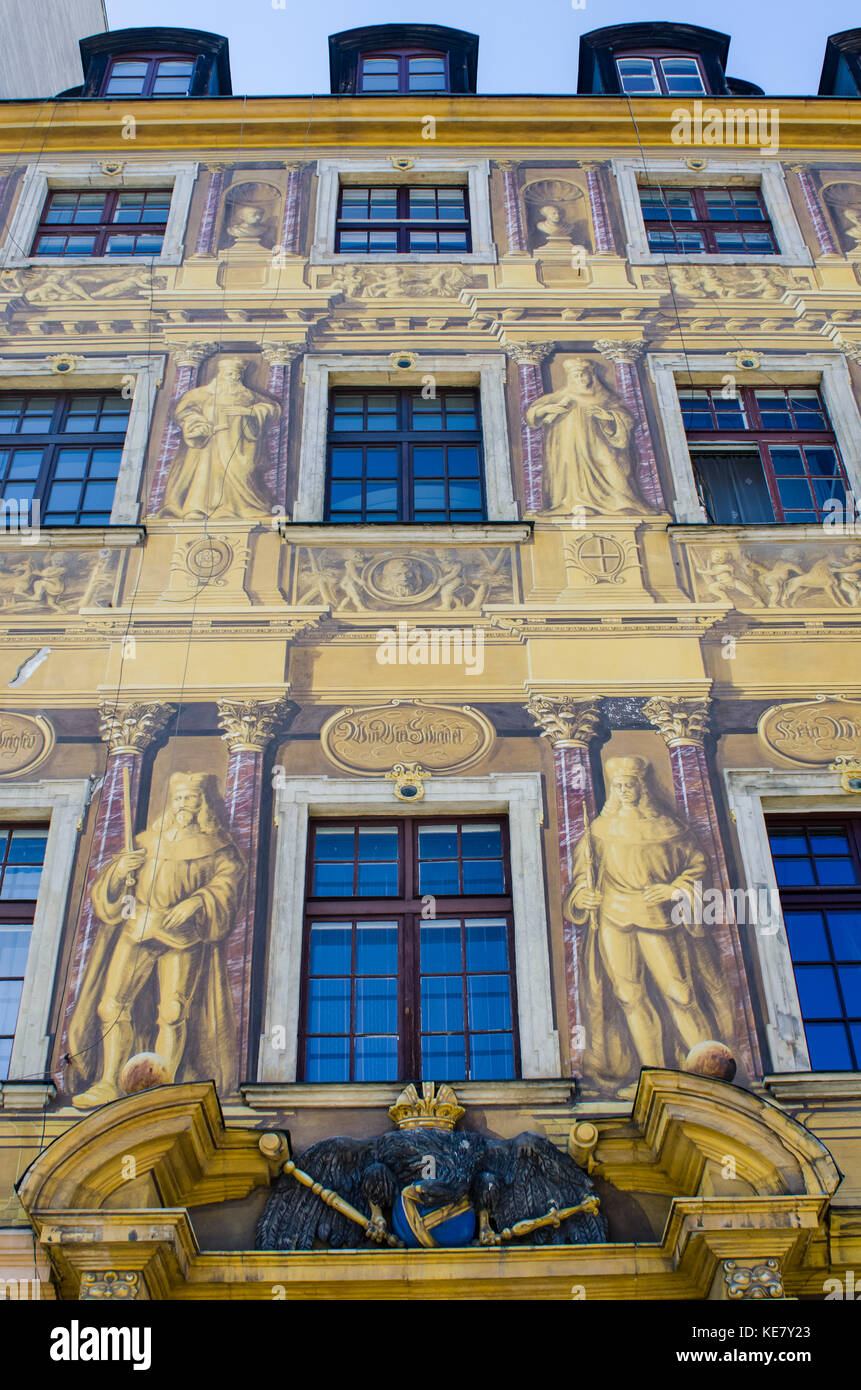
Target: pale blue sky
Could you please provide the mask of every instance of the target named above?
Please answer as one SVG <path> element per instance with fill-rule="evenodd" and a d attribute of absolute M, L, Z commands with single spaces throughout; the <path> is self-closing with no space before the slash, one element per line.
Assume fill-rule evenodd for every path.
<path fill-rule="evenodd" d="M 780 95 L 816 93 L 827 35 L 861 25 L 861 6 L 857 0 L 680 0 L 671 6 L 634 0 L 587 0 L 584 9 L 574 9 L 570 0 L 411 0 L 403 5 L 384 0 L 286 0 L 286 9 L 273 9 L 272 0 L 106 0 L 111 29 L 163 24 L 216 31 L 229 37 L 234 92 L 241 94 L 323 93 L 329 91 L 327 37 L 331 33 L 365 24 L 408 20 L 449 25 L 480 34 L 478 91 L 488 93 L 575 92 L 579 35 L 615 23 L 657 19 L 696 23 L 731 35 L 729 74 L 759 83 L 767 93 Z"/>

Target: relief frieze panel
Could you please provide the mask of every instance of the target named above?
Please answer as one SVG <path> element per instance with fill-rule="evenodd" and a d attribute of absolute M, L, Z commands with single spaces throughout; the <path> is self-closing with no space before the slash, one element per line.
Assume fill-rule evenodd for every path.
<path fill-rule="evenodd" d="M 297 548 L 293 602 L 297 604 L 326 604 L 334 611 L 370 612 L 400 610 L 478 611 L 484 604 L 516 601 L 512 554 L 509 548 L 494 547 L 419 549 L 406 547 L 366 550 L 344 547 L 301 547 Z"/>
<path fill-rule="evenodd" d="M 429 266 L 425 264 L 410 264 L 402 266 L 380 265 L 362 266 L 346 265 L 336 267 L 325 287 L 351 298 L 394 298 L 457 297 L 461 291 L 473 284 L 473 276 L 458 265 Z"/>
<path fill-rule="evenodd" d="M 41 612 L 75 612 L 80 609 L 96 607 L 110 608 L 114 603 L 119 577 L 120 552 L 115 550 L 34 550 L 25 555 L 20 552 L 0 551 L 0 610 L 6 617 Z"/>
<path fill-rule="evenodd" d="M 822 545 L 796 545 L 788 559 L 783 545 L 776 553 L 773 543 L 752 544 L 744 547 L 717 545 L 710 547 L 692 547 L 690 553 L 691 576 L 695 596 L 699 601 L 725 603 L 739 609 L 776 608 L 798 609 L 831 607 L 849 609 L 861 607 L 861 544 L 850 544 L 824 550 Z"/>
<path fill-rule="evenodd" d="M 34 266 L 0 272 L 0 289 L 19 298 L 22 307 L 41 307 L 69 301 L 91 304 L 106 300 L 135 299 L 149 298 L 153 290 L 166 288 L 167 280 L 164 275 L 154 275 L 151 266 L 145 264 L 113 267 L 55 267 L 45 268 Z"/>

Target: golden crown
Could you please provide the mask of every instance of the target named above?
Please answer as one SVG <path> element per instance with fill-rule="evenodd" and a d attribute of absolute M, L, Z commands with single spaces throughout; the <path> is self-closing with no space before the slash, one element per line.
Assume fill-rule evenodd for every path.
<path fill-rule="evenodd" d="M 465 1112 L 452 1088 L 444 1084 L 437 1091 L 434 1083 L 423 1083 L 421 1098 L 413 1084 L 408 1085 L 402 1092 L 397 1101 L 388 1111 L 392 1121 L 401 1129 L 429 1128 L 452 1131 Z"/>

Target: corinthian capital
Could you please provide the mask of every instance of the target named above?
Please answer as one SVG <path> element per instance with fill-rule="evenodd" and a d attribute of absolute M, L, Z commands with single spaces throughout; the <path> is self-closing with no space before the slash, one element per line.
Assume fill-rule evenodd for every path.
<path fill-rule="evenodd" d="M 588 748 L 590 742 L 597 732 L 601 717 L 600 701 L 578 701 L 566 696 L 555 698 L 532 694 L 526 706 L 527 711 L 541 730 L 542 736 L 549 738 L 554 749 L 568 747 Z"/>
<path fill-rule="evenodd" d="M 173 350 L 173 356 L 175 364 L 181 367 L 191 367 L 196 366 L 209 356 L 218 350 L 218 343 L 214 342 L 204 343 L 185 343 L 176 345 Z"/>
<path fill-rule="evenodd" d="M 283 721 L 288 709 L 288 702 L 286 695 L 270 701 L 249 700 L 239 701 L 224 699 L 217 701 L 217 715 L 219 726 L 223 731 L 222 738 L 227 742 L 230 752 L 243 751 L 264 752 L 269 743 Z"/>
<path fill-rule="evenodd" d="M 615 363 L 636 364 L 646 351 L 646 344 L 639 340 L 613 340 L 601 339 L 594 342 L 594 349 L 605 358 Z"/>
<path fill-rule="evenodd" d="M 306 343 L 302 341 L 289 343 L 270 343 L 264 344 L 261 350 L 261 354 L 269 366 L 286 366 L 291 364 L 295 359 L 306 351 Z"/>
<path fill-rule="evenodd" d="M 685 746 L 703 746 L 708 726 L 710 701 L 686 697 L 671 698 L 654 697 L 644 703 L 643 712 L 651 724 L 659 730 L 668 747 Z"/>
<path fill-rule="evenodd" d="M 101 737 L 108 744 L 109 754 L 126 753 L 142 754 L 161 733 L 176 711 L 174 705 L 158 703 L 136 703 L 125 706 L 102 703 L 99 708 Z"/>
<path fill-rule="evenodd" d="M 554 351 L 556 344 L 552 342 L 525 342 L 521 343 L 503 343 L 504 350 L 515 362 L 518 366 L 523 365 L 539 366 Z"/>

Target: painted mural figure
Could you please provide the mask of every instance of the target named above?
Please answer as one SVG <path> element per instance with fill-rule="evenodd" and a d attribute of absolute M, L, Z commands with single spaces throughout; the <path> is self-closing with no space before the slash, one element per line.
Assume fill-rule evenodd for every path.
<path fill-rule="evenodd" d="M 544 429 L 543 510 L 567 516 L 579 509 L 604 515 L 647 512 L 650 508 L 637 491 L 632 444 L 636 422 L 627 407 L 602 381 L 593 366 L 585 359 L 573 357 L 563 360 L 566 382 L 562 389 L 540 397 L 526 410 L 526 424 Z"/>
<path fill-rule="evenodd" d="M 225 808 L 213 774 L 174 773 L 170 778 L 166 811 L 135 839 L 135 849 L 118 854 L 102 871 L 92 887 L 92 904 L 104 927 L 94 944 L 69 1031 L 70 1051 L 94 1083 L 72 1103 L 87 1109 L 119 1096 L 118 1078 L 128 1059 L 142 1052 L 156 1051 L 174 1081 L 214 1078 L 222 1091 L 235 1083 L 237 1044 L 225 963 L 225 941 L 236 921 L 245 879 L 245 865 L 227 827 Z"/>
<path fill-rule="evenodd" d="M 693 900 L 696 886 L 708 878 L 707 860 L 690 830 L 658 796 L 650 763 L 639 757 L 610 758 L 606 764 L 609 792 L 604 808 L 576 846 L 573 882 L 564 905 L 565 917 L 588 928 L 582 940 L 582 1002 L 585 1033 L 584 1074 L 625 1097 L 634 1094 L 636 1074 L 641 1067 L 679 1067 L 690 1049 L 704 1040 L 731 1042 L 731 1020 L 720 975 L 701 922 L 675 924 L 673 893 L 681 889 Z"/>
<path fill-rule="evenodd" d="M 162 516 L 188 519 L 197 516 L 238 518 L 268 510 L 270 505 L 258 489 L 255 479 L 265 465 L 264 450 L 267 428 L 279 418 L 280 408 L 276 402 L 246 386 L 243 379 L 245 364 L 240 357 L 228 356 L 219 359 L 215 376 L 208 384 L 190 389 L 179 399 L 175 414 L 186 448 L 171 470 L 165 493 Z"/>

